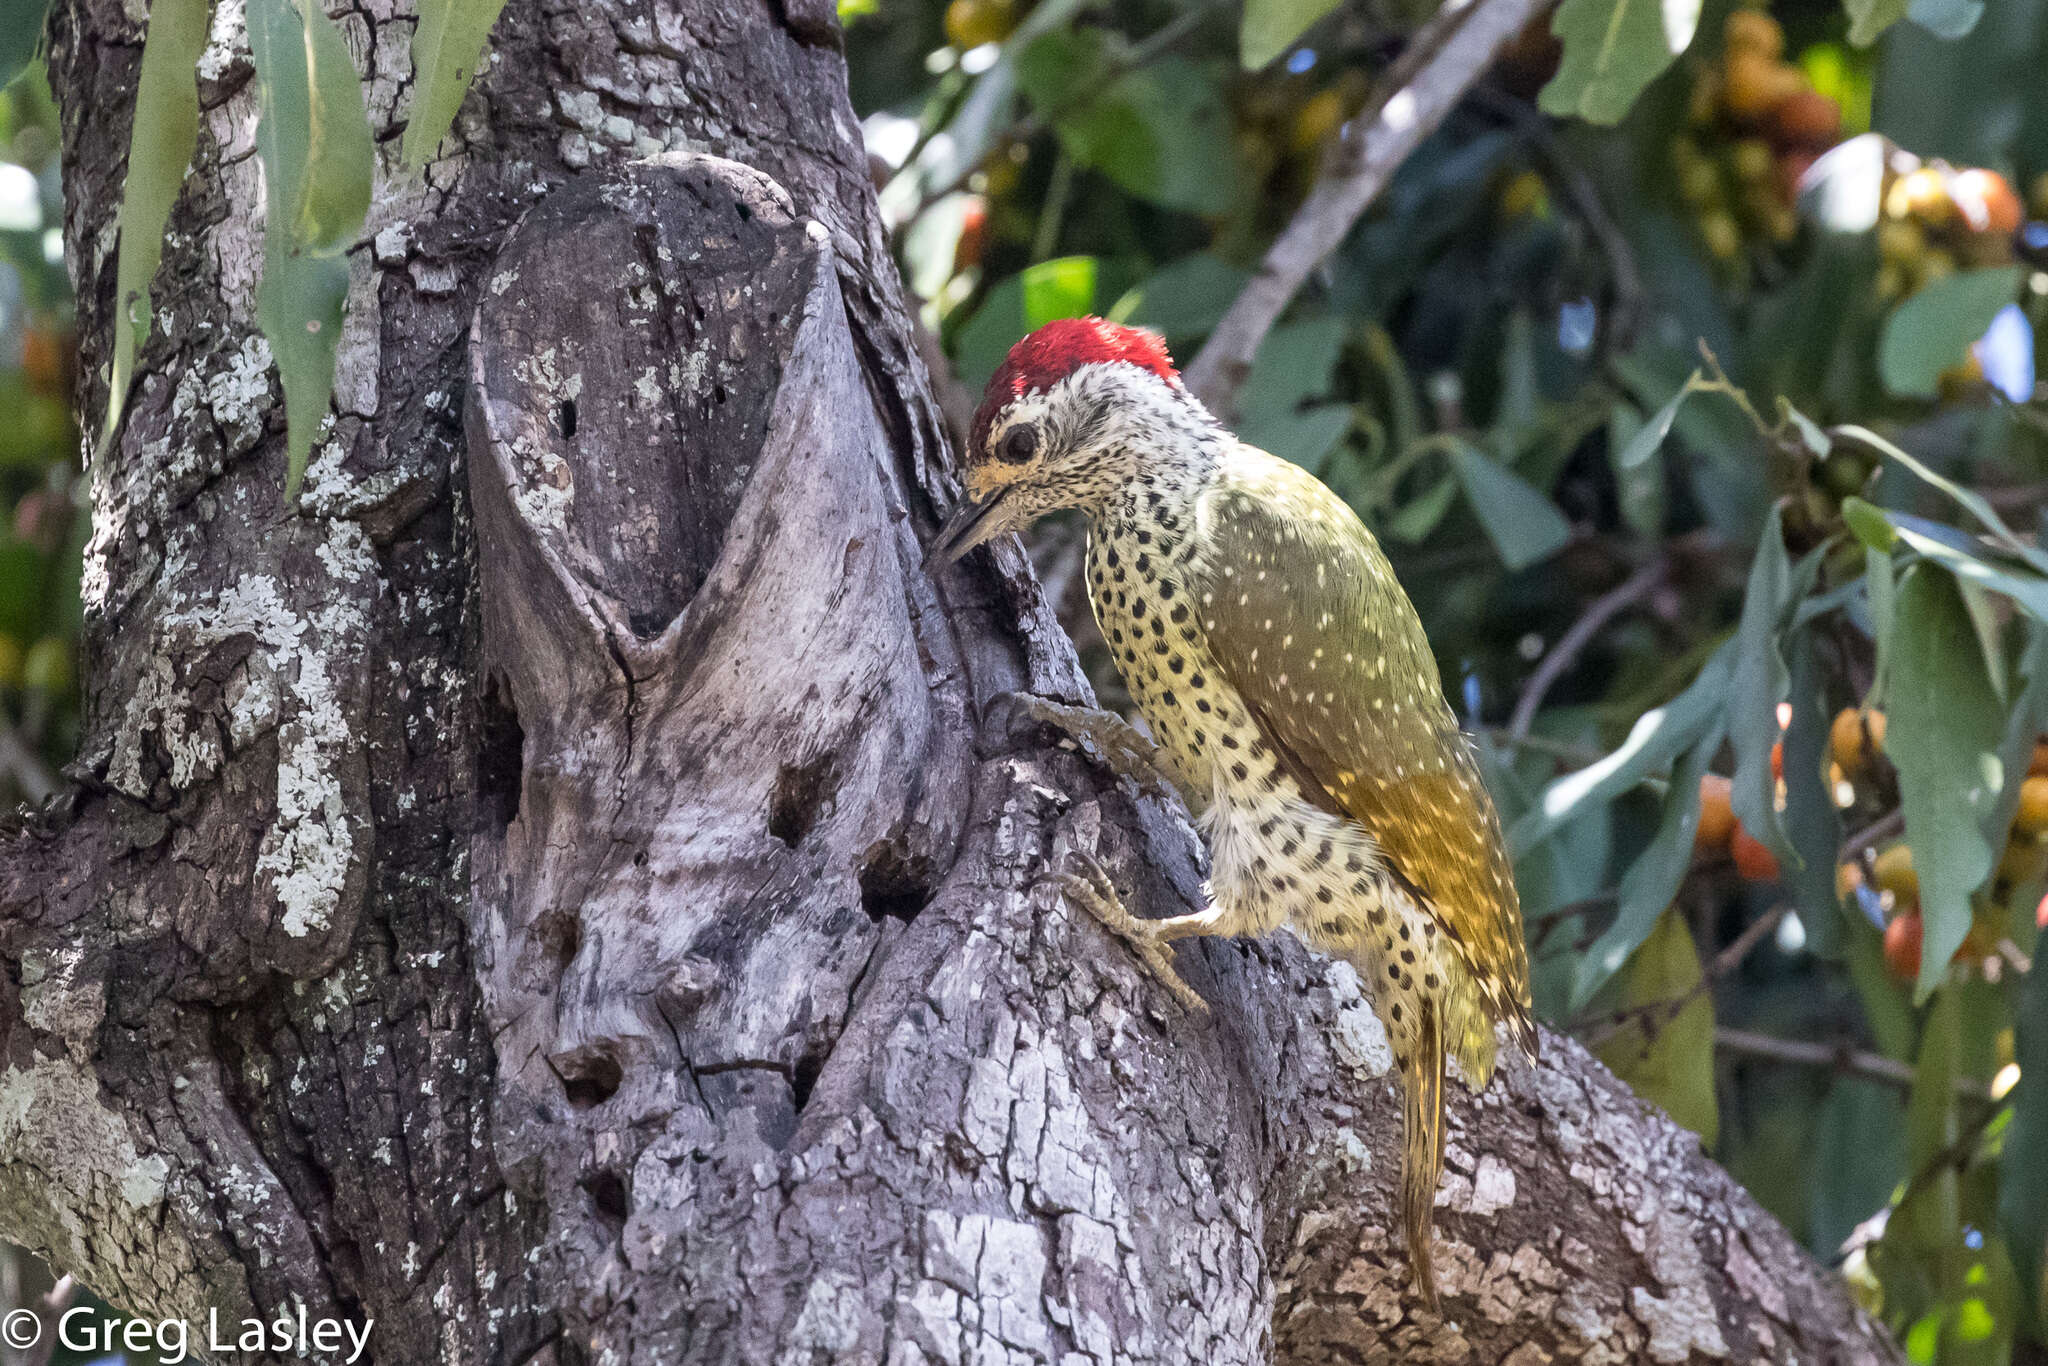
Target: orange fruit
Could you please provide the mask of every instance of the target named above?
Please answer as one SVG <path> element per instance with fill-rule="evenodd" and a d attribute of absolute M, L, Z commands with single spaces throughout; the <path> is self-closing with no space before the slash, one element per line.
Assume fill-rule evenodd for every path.
<path fill-rule="evenodd" d="M 2036 739 L 2028 771 L 2030 775 L 2048 775 L 2048 739 Z"/>
<path fill-rule="evenodd" d="M 1775 855 L 1737 822 L 1730 844 L 1730 851 L 1739 874 L 1746 880 L 1754 882 L 1776 882 L 1780 876 L 1780 865 Z"/>
<path fill-rule="evenodd" d="M 1917 910 L 1896 917 L 1886 926 L 1883 937 L 1883 953 L 1888 968 L 1898 979 L 1909 981 L 1916 979 L 1920 970 L 1925 925 Z"/>
<path fill-rule="evenodd" d="M 1830 733 L 1830 747 L 1834 760 L 1847 774 L 1856 774 L 1866 768 L 1873 756 L 1882 752 L 1886 725 L 1885 713 L 1874 709 L 1867 712 L 1854 708 L 1845 708 L 1834 718 Z"/>
<path fill-rule="evenodd" d="M 1700 781 L 1700 815 L 1693 848 L 1698 852 L 1721 851 L 1728 849 L 1736 824 L 1731 805 L 1731 782 L 1729 778 L 1715 774 L 1705 774 Z"/>
<path fill-rule="evenodd" d="M 1769 14 L 1753 9 L 1739 9 L 1729 14 L 1724 27 L 1724 43 L 1729 52 L 1748 52 L 1757 54 L 1768 60 L 1774 60 L 1781 56 L 1784 49 L 1784 36 L 1780 26 Z"/>
<path fill-rule="evenodd" d="M 1770 757 L 1771 769 L 1774 780 L 1782 782 L 1784 775 L 1784 765 L 1783 744 L 1782 740 L 1774 742 Z"/>
<path fill-rule="evenodd" d="M 2036 915 L 2036 924 L 2038 929 L 2048 930 L 2048 892 L 2044 894 L 2037 906 Z"/>
<path fill-rule="evenodd" d="M 1942 228 L 1954 220 L 1957 210 L 1944 174 L 1935 168 L 1922 166 L 1902 175 L 1887 193 L 1884 206 L 1886 216 L 1893 219 L 1911 219 L 1928 228 Z"/>
<path fill-rule="evenodd" d="M 1863 870 L 1857 863 L 1850 862 L 1838 865 L 1835 881 L 1835 889 L 1838 900 L 1847 901 L 1851 899 L 1858 888 L 1862 886 L 1865 880 Z"/>
<path fill-rule="evenodd" d="M 2024 211 L 2017 196 L 2002 175 L 1979 167 L 1959 171 L 1950 181 L 1950 194 L 1972 230 L 1976 232 L 2009 235 L 2019 229 L 2024 217 Z"/>
<path fill-rule="evenodd" d="M 2048 830 L 2048 777 L 2033 774 L 2023 781 L 2013 823 L 2013 829 L 2029 834 L 2039 834 Z"/>
<path fill-rule="evenodd" d="M 1898 905 L 1917 904 L 1920 889 L 1911 850 L 1907 843 L 1900 841 L 1890 846 L 1877 855 L 1873 867 L 1873 881 L 1879 890 L 1890 892 Z"/>
<path fill-rule="evenodd" d="M 1778 105 L 1773 114 L 1775 134 L 1784 143 L 1800 146 L 1825 148 L 1837 140 L 1841 127 L 1841 109 L 1835 100 L 1814 90 L 1806 89 L 1794 92 Z"/>
<path fill-rule="evenodd" d="M 956 243 L 954 262 L 955 274 L 980 263 L 985 253 L 988 239 L 988 201 L 985 196 L 973 195 L 963 210 L 960 235 Z"/>
<path fill-rule="evenodd" d="M 1802 71 L 1756 50 L 1730 50 L 1726 61 L 1722 97 L 1724 109 L 1738 120 L 1761 122 L 1767 119 L 1780 104 L 1809 86 Z"/>

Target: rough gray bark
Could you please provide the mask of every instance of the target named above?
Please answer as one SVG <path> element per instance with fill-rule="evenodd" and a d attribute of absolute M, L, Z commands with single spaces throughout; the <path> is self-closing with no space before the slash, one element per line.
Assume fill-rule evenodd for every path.
<path fill-rule="evenodd" d="M 357 264 L 335 421 L 298 507 L 281 513 L 281 409 L 252 321 L 258 243 L 253 91 L 236 6 L 223 3 L 204 71 L 206 126 L 157 287 L 160 321 L 120 440 L 97 468 L 88 597 L 88 741 L 69 800 L 0 849 L 0 1230 L 142 1315 L 271 1314 L 281 1305 L 375 1321 L 379 1362 L 806 1362 L 1897 1361 L 1897 1351 L 1683 1133 L 1647 1111 L 1571 1043 L 1456 1109 L 1438 1252 L 1447 1317 L 1417 1310 L 1390 1217 L 1399 1113 L 1382 1039 L 1352 975 L 1287 941 L 1190 947 L 1183 960 L 1216 1009 L 1191 1019 L 1042 880 L 1068 847 L 1097 848 L 1155 914 L 1198 895 L 1197 846 L 1182 820 L 991 705 L 1009 690 L 1084 699 L 1073 656 L 1014 545 L 933 583 L 918 570 L 919 541 L 949 493 L 940 428 L 876 218 L 828 0 L 679 0 L 542 7 L 514 0 L 487 72 L 424 184 L 386 166 Z M 112 230 L 140 33 L 119 0 L 67 0 L 53 22 L 87 375 L 106 360 L 113 292 Z M 387 150 L 402 117 L 410 17 L 376 0 L 344 13 Z"/>

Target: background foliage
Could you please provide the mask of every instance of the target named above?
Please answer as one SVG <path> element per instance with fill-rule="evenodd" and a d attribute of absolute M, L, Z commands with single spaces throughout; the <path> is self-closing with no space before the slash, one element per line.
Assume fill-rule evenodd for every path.
<path fill-rule="evenodd" d="M 1920 1362 L 2048 1360 L 2048 972 L 2033 971 L 2048 871 L 2048 677 L 2048 432 L 2036 382 L 2036 331 L 2048 301 L 2048 0 L 1562 0 L 1420 149 L 1265 341 L 1236 405 L 1243 435 L 1319 473 L 1381 534 L 1416 600 L 1511 828 L 1542 1010 L 1690 1128 L 1823 1258 L 1838 1263 Z M 904 272 L 952 373 L 938 376 L 956 414 L 1018 335 L 1048 319 L 1095 311 L 1162 330 L 1185 361 L 1219 320 L 1431 6 L 1408 0 L 841 0 L 854 85 Z M 154 0 L 147 33 L 116 267 L 128 321 L 109 380 L 116 409 L 87 443 L 75 429 L 54 116 L 33 61 L 43 2 L 0 4 L 0 291 L 0 772 L 0 797 L 40 800 L 71 748 L 83 495 L 75 452 L 118 431 L 120 394 L 150 361 L 149 289 L 196 131 L 192 66 L 211 17 L 205 0 Z M 360 95 L 331 18 L 306 0 L 247 0 L 267 188 L 262 324 L 286 394 L 292 487 L 324 423 L 348 275 L 375 167 Z M 455 114 L 502 0 L 425 0 L 404 160 L 426 162 Z M 1127 702 L 1080 604 L 1076 529 L 1051 525 L 1037 557 L 1109 705 Z"/>
<path fill-rule="evenodd" d="M 2041 1360 L 2048 1203 L 2048 974 L 2033 971 L 2048 846 L 2048 555 L 2036 544 L 2048 493 L 2048 430 L 2033 377 L 2048 263 L 2048 6 L 2036 0 L 1788 0 L 1765 6 L 1564 0 L 1414 156 L 1265 342 L 1238 402 L 1241 434 L 1325 478 L 1383 538 L 1418 605 L 1511 828 L 1542 1010 L 1690 1128 L 1824 1259 L 1840 1264 L 1921 1362 Z M 854 81 L 907 277 L 966 394 L 1030 326 L 1086 311 L 1156 327 L 1190 361 L 1428 8 L 1396 4 L 847 0 Z M 1051 526 L 1035 553 L 1110 705 L 1127 701 L 1085 616 L 1074 527 Z"/>

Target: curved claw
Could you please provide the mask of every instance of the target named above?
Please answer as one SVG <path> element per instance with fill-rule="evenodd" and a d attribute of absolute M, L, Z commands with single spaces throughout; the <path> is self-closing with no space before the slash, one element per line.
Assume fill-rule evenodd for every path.
<path fill-rule="evenodd" d="M 1130 779 L 1145 794 L 1162 801 L 1176 794 L 1192 807 L 1192 795 L 1182 789 L 1164 767 L 1158 746 L 1119 716 L 1100 709 L 1068 705 L 1033 693 L 1008 692 L 998 695 L 991 705 L 1005 709 L 1008 715 L 998 714 L 1003 729 L 1013 731 L 1020 719 L 1046 727 L 1073 741 L 1085 755 L 1113 774 Z"/>
<path fill-rule="evenodd" d="M 1179 975 L 1169 945 L 1150 930 L 1150 923 L 1131 916 L 1106 869 L 1093 855 L 1075 849 L 1068 856 L 1069 869 L 1054 874 L 1052 878 L 1070 902 L 1092 914 L 1102 925 L 1124 941 L 1184 1006 L 1193 1011 L 1206 1012 L 1209 1006 Z"/>

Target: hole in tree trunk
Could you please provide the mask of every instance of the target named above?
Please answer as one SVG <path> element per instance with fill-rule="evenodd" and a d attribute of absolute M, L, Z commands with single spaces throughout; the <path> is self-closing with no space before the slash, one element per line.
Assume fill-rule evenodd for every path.
<path fill-rule="evenodd" d="M 771 796 L 768 823 L 769 833 L 790 848 L 799 846 L 815 825 L 823 809 L 830 801 L 837 786 L 830 755 L 822 755 L 803 765 L 786 764 L 781 767 Z"/>
<path fill-rule="evenodd" d="M 575 400 L 564 400 L 559 407 L 559 424 L 564 440 L 573 439 L 577 433 L 578 415 Z"/>
<path fill-rule="evenodd" d="M 594 1048 L 586 1048 L 555 1056 L 551 1061 L 562 1081 L 566 1098 L 573 1109 L 587 1111 L 605 1103 L 618 1091 L 623 1079 L 622 1065 L 610 1052 Z"/>
<path fill-rule="evenodd" d="M 581 1184 L 591 1198 L 596 1211 L 603 1217 L 616 1224 L 623 1224 L 629 1213 L 629 1194 L 624 1179 L 615 1172 L 602 1171 L 585 1178 Z"/>
<path fill-rule="evenodd" d="M 878 922 L 885 917 L 909 924 L 933 896 L 925 860 L 907 858 L 893 845 L 882 843 L 871 848 L 863 859 L 858 876 L 864 910 L 871 920 Z"/>
<path fill-rule="evenodd" d="M 814 1048 L 799 1057 L 791 1075 L 792 1100 L 796 1111 L 801 1113 L 807 1104 L 826 1060 L 823 1050 Z"/>
<path fill-rule="evenodd" d="M 486 678 L 480 702 L 479 738 L 476 765 L 476 784 L 479 824 L 500 835 L 519 813 L 522 785 L 524 736 L 508 681 L 495 671 Z"/>

